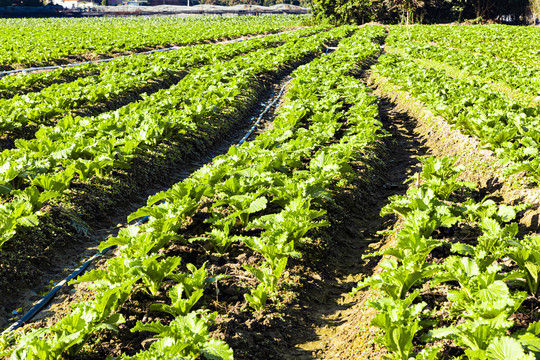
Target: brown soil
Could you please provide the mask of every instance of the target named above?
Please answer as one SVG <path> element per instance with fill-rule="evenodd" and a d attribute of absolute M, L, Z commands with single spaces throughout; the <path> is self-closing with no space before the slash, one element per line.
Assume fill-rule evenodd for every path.
<path fill-rule="evenodd" d="M 7 149 L 13 149 L 15 146 L 15 140 L 20 139 L 29 140 L 35 138 L 35 134 L 38 129 L 39 131 L 39 126 L 32 124 L 28 124 L 23 127 L 12 131 L 6 132 L 0 134 L 0 152 L 1 152 Z"/>

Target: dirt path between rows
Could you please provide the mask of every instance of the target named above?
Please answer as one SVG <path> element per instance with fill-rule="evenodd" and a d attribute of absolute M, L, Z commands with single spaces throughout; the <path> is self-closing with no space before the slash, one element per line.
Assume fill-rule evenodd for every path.
<path fill-rule="evenodd" d="M 363 255 L 386 246 L 392 246 L 392 239 L 379 235 L 378 231 L 392 229 L 397 218 L 389 216 L 382 218 L 378 215 L 382 207 L 388 203 L 388 197 L 395 194 L 404 194 L 409 185 L 402 183 L 421 169 L 418 158 L 425 156 L 458 156 L 458 164 L 466 166 L 461 178 L 476 183 L 482 196 L 487 195 L 504 203 L 514 204 L 528 202 L 533 205 L 519 219 L 521 233 L 538 233 L 540 213 L 538 204 L 539 190 L 526 182 L 521 183 L 518 175 L 507 178 L 502 175 L 504 168 L 489 150 L 483 149 L 477 140 L 462 133 L 408 98 L 393 92 L 391 88 L 380 86 L 370 78 L 370 70 L 363 79 L 374 91 L 379 100 L 379 112 L 384 128 L 391 136 L 384 139 L 374 158 L 368 164 L 370 171 L 360 170 L 354 187 L 340 195 L 333 213 L 329 211 L 329 215 L 336 218 L 332 225 L 333 233 L 329 235 L 327 252 L 322 256 L 326 267 L 318 269 L 320 280 L 306 286 L 307 290 L 301 296 L 300 305 L 302 309 L 290 325 L 298 335 L 291 340 L 290 346 L 280 359 L 301 359 L 350 360 L 379 359 L 387 352 L 373 342 L 377 334 L 377 329 L 369 324 L 376 311 L 365 306 L 378 292 L 373 290 L 360 292 L 353 298 L 348 294 L 360 279 L 372 275 L 380 258 L 361 259 Z"/>
<path fill-rule="evenodd" d="M 311 336 L 298 337 L 296 347 L 298 355 L 284 358 L 299 359 L 360 359 L 359 354 L 355 354 L 353 345 L 358 338 L 358 333 L 363 331 L 357 327 L 361 322 L 361 309 L 366 301 L 362 294 L 352 297 L 348 294 L 360 279 L 373 273 L 378 258 L 369 258 L 362 260 L 362 256 L 383 245 L 384 237 L 376 232 L 391 229 L 395 221 L 394 217 L 381 218 L 379 214 L 382 207 L 388 203 L 388 197 L 395 194 L 404 194 L 409 186 L 403 182 L 420 170 L 418 157 L 426 156 L 429 151 L 417 137 L 414 131 L 415 124 L 406 112 L 401 110 L 387 98 L 379 98 L 379 112 L 384 128 L 392 136 L 385 138 L 379 153 L 374 161 L 372 171 L 360 171 L 361 176 L 354 185 L 356 192 L 343 193 L 337 204 L 345 211 L 340 214 L 341 224 L 334 228 L 335 233 L 329 247 L 329 252 L 327 275 L 321 282 L 321 288 L 316 290 L 324 297 L 313 295 L 323 301 L 305 305 L 306 316 L 313 330 Z"/>

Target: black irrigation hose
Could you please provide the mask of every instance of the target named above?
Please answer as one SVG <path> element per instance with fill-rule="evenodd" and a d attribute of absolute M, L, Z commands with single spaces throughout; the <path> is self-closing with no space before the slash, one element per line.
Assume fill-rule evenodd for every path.
<path fill-rule="evenodd" d="M 28 321 L 45 307 L 58 291 L 66 284 L 71 280 L 83 273 L 86 269 L 95 259 L 113 249 L 118 246 L 114 245 L 103 250 L 97 253 L 87 260 L 70 274 L 69 276 L 59 282 L 55 286 L 22 317 L 1 333 L 3 335 L 11 332 L 21 326 Z M 148 220 L 149 216 L 146 216 L 141 219 L 134 224 L 136 225 L 140 225 L 144 223 Z"/>
<path fill-rule="evenodd" d="M 16 329 L 21 326 L 35 315 L 42 310 L 42 309 L 54 296 L 61 288 L 71 280 L 83 272 L 91 263 L 94 260 L 101 255 L 105 254 L 106 252 L 115 247 L 116 246 L 114 246 L 107 248 L 102 251 L 97 253 L 85 262 L 80 266 L 66 278 L 61 281 L 44 297 L 31 308 L 22 318 L 18 320 L 14 323 L 8 328 L 2 332 L 2 335 L 10 332 Z"/>
<path fill-rule="evenodd" d="M 267 105 L 263 111 L 259 116 L 256 121 L 246 134 L 239 142 L 237 145 L 238 146 L 242 145 L 249 137 L 258 125 L 263 117 L 275 103 L 279 100 L 282 95 L 285 88 L 292 80 L 288 80 L 282 87 L 277 97 L 271 103 Z"/>
<path fill-rule="evenodd" d="M 3 335 L 13 331 L 24 324 L 43 309 L 60 289 L 71 280 L 75 278 L 85 271 L 88 266 L 98 257 L 117 247 L 116 245 L 107 248 L 102 251 L 97 253 L 87 260 L 70 274 L 70 275 L 61 281 L 46 295 L 39 301 L 22 317 L 1 333 Z M 288 80 L 282 87 L 277 97 L 269 104 L 265 108 L 258 117 L 256 121 L 236 146 L 239 146 L 245 142 L 259 124 L 262 118 L 281 97 L 286 87 L 292 80 Z M 145 216 L 136 222 L 134 225 L 140 225 L 148 221 L 149 216 Z"/>

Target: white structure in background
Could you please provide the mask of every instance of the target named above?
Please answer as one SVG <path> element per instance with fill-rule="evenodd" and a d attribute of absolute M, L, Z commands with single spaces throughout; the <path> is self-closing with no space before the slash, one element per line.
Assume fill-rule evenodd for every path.
<path fill-rule="evenodd" d="M 52 4 L 57 5 L 63 6 L 64 8 L 71 9 L 84 9 L 95 8 L 100 7 L 100 5 L 89 1 L 81 0 L 51 0 Z M 143 5 L 147 5 L 149 1 L 147 0 L 107 0 L 109 6 L 128 5 L 132 5 L 136 6 Z"/>
<path fill-rule="evenodd" d="M 165 14 L 171 15 L 176 14 L 181 16 L 220 15 L 227 16 L 250 15 L 281 14 L 281 13 L 298 14 L 306 14 L 310 13 L 310 9 L 288 4 L 277 4 L 269 7 L 243 4 L 232 6 L 204 5 L 192 5 L 193 0 L 107 0 L 108 6 L 101 6 L 101 0 L 97 0 L 99 4 L 93 3 L 86 0 L 51 0 L 54 5 L 60 5 L 67 9 L 76 9 L 109 13 L 113 15 L 119 13 L 123 15 L 129 15 L 132 11 L 133 15 L 137 15 L 141 13 L 154 15 Z M 148 5 L 150 4 L 154 6 L 147 6 L 139 7 L 139 5 Z M 186 4 L 187 1 L 188 6 L 176 4 L 180 3 Z"/>
<path fill-rule="evenodd" d="M 97 4 L 88 1 L 70 0 L 51 0 L 51 3 L 55 5 L 59 5 L 64 7 L 65 8 L 69 9 L 82 8 L 92 8 L 98 5 L 95 5 Z"/>

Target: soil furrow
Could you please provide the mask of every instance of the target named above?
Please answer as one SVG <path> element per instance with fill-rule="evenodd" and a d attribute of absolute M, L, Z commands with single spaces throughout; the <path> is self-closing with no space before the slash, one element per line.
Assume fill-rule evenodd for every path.
<path fill-rule="evenodd" d="M 389 202 L 388 198 L 393 195 L 405 193 L 408 189 L 407 180 L 420 170 L 419 158 L 430 155 L 430 150 L 417 136 L 415 132 L 415 122 L 404 109 L 383 94 L 376 94 L 379 102 L 379 113 L 385 129 L 391 135 L 384 140 L 381 160 L 384 163 L 373 171 L 384 174 L 378 183 L 365 190 L 360 187 L 360 191 L 365 191 L 365 197 L 369 199 L 369 205 L 363 204 L 358 206 L 359 211 L 354 216 L 358 225 L 356 239 L 352 238 L 348 241 L 360 241 L 365 238 L 371 242 L 369 246 L 362 249 L 355 255 L 357 264 L 356 268 L 355 281 L 350 288 L 355 286 L 357 281 L 373 274 L 376 269 L 379 258 L 367 258 L 362 260 L 362 256 L 370 253 L 383 247 L 387 241 L 384 235 L 377 234 L 379 231 L 392 230 L 397 218 L 393 216 L 380 217 L 380 210 Z M 319 352 L 316 358 L 325 359 L 357 359 L 372 358 L 364 354 L 360 354 L 358 350 L 366 350 L 368 343 L 363 343 L 361 347 L 355 346 L 360 340 L 366 337 L 371 341 L 373 337 L 372 330 L 368 329 L 370 323 L 365 321 L 365 304 L 373 298 L 360 291 L 354 298 L 347 293 L 340 294 L 346 307 L 344 311 L 332 315 L 339 318 L 341 325 L 322 335 L 321 340 L 325 346 Z"/>
<path fill-rule="evenodd" d="M 282 304 L 277 306 L 277 311 L 270 310 L 252 315 L 242 313 L 242 309 L 232 309 L 228 311 L 228 318 L 219 322 L 217 334 L 221 334 L 235 351 L 235 359 L 344 359 L 348 357 L 359 331 L 356 327 L 362 299 L 358 297 L 352 298 L 348 294 L 361 278 L 372 273 L 379 259 L 373 258 L 362 260 L 362 256 L 381 246 L 384 239 L 376 232 L 391 228 L 395 221 L 392 217 L 380 218 L 379 213 L 381 208 L 388 203 L 388 196 L 405 193 L 407 185 L 402 183 L 418 170 L 418 157 L 427 155 L 427 148 L 416 139 L 411 118 L 387 98 L 381 98 L 379 104 L 381 119 L 385 128 L 392 136 L 386 138 L 378 144 L 377 148 L 369 150 L 362 161 L 353 164 L 357 176 L 355 181 L 347 187 L 336 189 L 336 202 L 329 205 L 327 216 L 332 226 L 320 232 L 320 242 L 304 251 L 301 260 L 290 259 L 289 276 L 283 286 L 286 294 Z"/>
<path fill-rule="evenodd" d="M 395 194 L 404 194 L 408 186 L 402 183 L 420 169 L 418 158 L 427 155 L 429 151 L 415 136 L 413 120 L 402 110 L 388 98 L 379 97 L 379 111 L 384 128 L 391 136 L 384 139 L 372 153 L 372 158 L 365 164 L 356 166 L 357 179 L 350 188 L 341 189 L 336 203 L 328 213 L 332 221 L 332 233 L 326 234 L 328 245 L 322 262 L 314 265 L 314 270 L 317 275 L 304 279 L 306 292 L 300 295 L 299 312 L 291 317 L 298 320 L 292 327 L 300 327 L 293 331 L 300 335 L 291 340 L 291 351 L 282 359 L 361 359 L 354 354 L 352 345 L 357 341 L 361 314 L 360 310 L 367 300 L 358 295 L 353 298 L 348 294 L 360 279 L 372 274 L 377 263 L 378 258 L 367 258 L 363 260 L 362 256 L 383 245 L 384 239 L 377 231 L 391 229 L 395 221 L 394 217 L 381 218 L 379 212 L 388 202 L 388 197 Z"/>
<path fill-rule="evenodd" d="M 311 324 L 314 339 L 298 345 L 307 352 L 302 356 L 290 357 L 294 359 L 380 359 L 387 351 L 373 343 L 378 331 L 369 324 L 376 311 L 364 305 L 378 296 L 378 291 L 372 289 L 359 292 L 353 299 L 344 292 L 339 293 L 339 288 L 348 289 L 346 282 L 351 275 L 347 273 L 347 258 L 357 256 L 356 270 L 353 274 L 354 282 L 377 271 L 378 258 L 361 259 L 361 255 L 374 249 L 393 246 L 393 239 L 378 236 L 376 230 L 391 230 L 396 217 L 379 218 L 378 212 L 388 201 L 388 197 L 394 194 L 403 194 L 409 186 L 402 183 L 420 169 L 418 158 L 424 156 L 458 156 L 457 164 L 464 165 L 466 170 L 462 175 L 463 179 L 478 184 L 478 199 L 488 196 L 504 203 L 517 204 L 526 201 L 534 205 L 522 214 L 519 220 L 521 234 L 539 232 L 538 188 L 522 182 L 517 174 L 509 178 L 503 177 L 504 168 L 489 150 L 483 149 L 477 140 L 461 133 L 414 101 L 410 96 L 388 85 L 383 78 L 376 80 L 366 77 L 366 81 L 379 99 L 379 107 L 381 119 L 391 137 L 385 139 L 381 160 L 386 163 L 378 168 L 384 175 L 378 185 L 370 181 L 372 203 L 364 203 L 352 217 L 360 220 L 356 231 L 349 227 L 348 232 L 356 237 L 356 241 L 364 239 L 377 240 L 355 253 L 354 247 L 348 247 L 340 251 L 338 246 L 332 248 L 337 255 L 337 268 L 341 275 L 338 281 L 329 279 L 321 284 L 320 292 L 327 286 L 333 286 L 328 292 L 338 294 L 325 303 L 312 306 L 309 311 L 317 314 L 317 320 Z M 337 243 L 346 237 L 338 233 L 333 237 Z M 370 191 L 360 185 L 357 191 Z"/>

